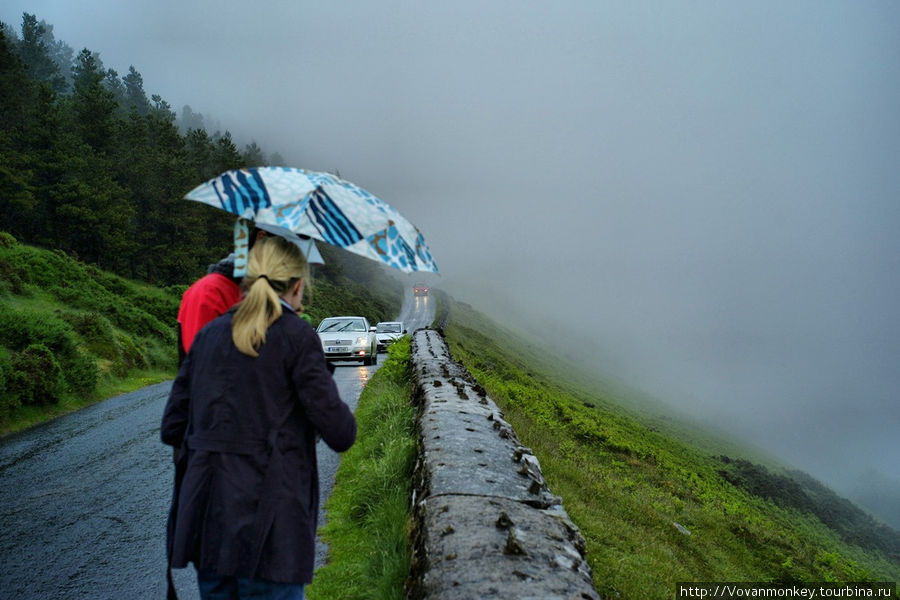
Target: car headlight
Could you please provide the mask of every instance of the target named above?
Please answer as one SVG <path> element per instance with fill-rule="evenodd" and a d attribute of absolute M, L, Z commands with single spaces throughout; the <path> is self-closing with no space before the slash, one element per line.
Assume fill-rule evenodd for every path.
<path fill-rule="evenodd" d="M 356 345 L 366 345 L 368 341 L 369 340 L 365 337 L 360 337 L 356 339 Z"/>

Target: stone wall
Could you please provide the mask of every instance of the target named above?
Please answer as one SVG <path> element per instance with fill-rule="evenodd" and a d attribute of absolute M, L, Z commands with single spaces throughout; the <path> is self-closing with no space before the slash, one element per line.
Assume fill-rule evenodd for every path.
<path fill-rule="evenodd" d="M 486 598 L 598 600 L 584 554 L 584 539 L 563 509 L 561 499 L 550 492 L 534 453 L 523 445 L 492 400 L 461 366 L 453 361 L 441 335 L 436 330 L 419 330 L 413 335 L 412 357 L 419 413 L 418 423 L 420 452 L 416 468 L 414 498 L 416 517 L 415 546 L 410 595 L 413 600 L 469 600 Z"/>

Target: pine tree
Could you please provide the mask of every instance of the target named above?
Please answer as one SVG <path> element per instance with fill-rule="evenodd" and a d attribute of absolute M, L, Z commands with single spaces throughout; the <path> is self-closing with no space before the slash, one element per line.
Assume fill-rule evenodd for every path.
<path fill-rule="evenodd" d="M 24 12 L 21 29 L 22 38 L 19 44 L 18 52 L 30 75 L 36 80 L 50 83 L 54 90 L 59 93 L 65 91 L 67 87 L 66 79 L 53 59 L 45 39 L 47 29 L 43 24 L 38 22 L 35 16 Z"/>
<path fill-rule="evenodd" d="M 118 106 L 114 93 L 102 85 L 106 74 L 98 56 L 85 48 L 79 55 L 73 70 L 74 78 L 74 93 L 71 99 L 71 112 L 73 129 L 79 134 L 81 139 L 95 150 L 102 153 L 108 150 L 114 127 L 114 116 Z"/>
<path fill-rule="evenodd" d="M 129 73 L 122 78 L 126 91 L 126 106 L 130 109 L 136 110 L 139 115 L 146 116 L 150 110 L 150 105 L 143 87 L 143 78 L 133 65 L 129 69 Z"/>

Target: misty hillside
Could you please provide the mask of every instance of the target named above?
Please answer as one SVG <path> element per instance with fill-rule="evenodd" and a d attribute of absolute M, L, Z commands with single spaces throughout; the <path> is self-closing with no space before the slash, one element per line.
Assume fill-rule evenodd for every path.
<path fill-rule="evenodd" d="M 626 411 L 650 429 L 664 431 L 676 437 L 686 436 L 710 455 L 739 456 L 749 460 L 779 476 L 809 481 L 814 489 L 820 486 L 895 530 L 900 530 L 900 481 L 863 465 L 857 467 L 855 478 L 845 482 L 841 490 L 819 477 L 814 477 L 767 445 L 766 438 L 756 439 L 744 431 L 733 431 L 713 419 L 705 418 L 687 405 L 679 404 L 680 393 L 663 391 L 651 392 L 641 387 L 641 372 L 620 373 L 616 371 L 615 346 L 610 347 L 602 340 L 565 335 L 563 344 L 558 314 L 550 313 L 543 317 L 525 314 L 501 300 L 498 293 L 488 296 L 491 300 L 478 303 L 479 309 L 484 308 L 487 316 L 517 340 L 517 348 L 534 358 L 536 364 L 543 364 L 546 372 L 567 373 L 562 385 L 580 390 L 601 390 L 604 400 Z M 813 413 L 805 426 L 815 431 L 821 416 Z M 890 442 L 881 449 L 883 456 L 889 456 L 893 451 Z M 495 309 L 498 304 L 505 307 L 501 312 Z"/>
<path fill-rule="evenodd" d="M 668 416 L 648 413 L 646 403 L 630 406 L 620 390 L 614 398 L 605 392 L 603 383 L 559 360 L 546 346 L 511 333 L 466 304 L 453 301 L 444 330 L 455 358 L 463 363 L 499 405 L 523 442 L 536 452 L 551 488 L 563 498 L 564 506 L 588 540 L 588 556 L 598 591 L 617 597 L 658 598 L 670 594 L 676 581 L 896 581 L 900 575 L 900 534 L 804 473 L 776 466 L 767 458 L 768 467 L 748 459 L 755 451 L 743 453 L 735 443 L 718 443 L 718 432 L 707 432 Z"/>

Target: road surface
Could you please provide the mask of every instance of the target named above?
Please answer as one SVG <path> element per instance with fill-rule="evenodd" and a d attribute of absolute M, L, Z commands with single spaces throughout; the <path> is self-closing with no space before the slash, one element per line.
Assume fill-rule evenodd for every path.
<path fill-rule="evenodd" d="M 434 298 L 430 296 L 414 296 L 410 289 L 404 296 L 401 312 L 397 319 L 403 322 L 406 329 L 411 334 L 417 329 L 429 327 L 435 319 L 436 313 L 436 302 Z"/>
<path fill-rule="evenodd" d="M 3 440 L 0 446 L 0 584 L 2 597 L 20 600 L 158 598 L 165 596 L 165 524 L 171 493 L 172 472 L 171 450 L 159 442 L 159 426 L 171 381 L 121 395 Z M 378 367 L 339 362 L 334 375 L 342 398 L 355 410 L 360 391 Z M 409 292 L 398 320 L 406 321 L 408 330 L 429 325 L 434 317 L 434 300 L 414 296 Z M 320 443 L 319 464 L 323 503 L 332 487 L 339 456 Z M 197 599 L 192 569 L 176 570 L 176 583 L 181 599 Z M 322 547 L 316 562 L 320 565 L 325 555 Z"/>

